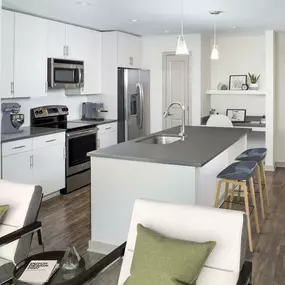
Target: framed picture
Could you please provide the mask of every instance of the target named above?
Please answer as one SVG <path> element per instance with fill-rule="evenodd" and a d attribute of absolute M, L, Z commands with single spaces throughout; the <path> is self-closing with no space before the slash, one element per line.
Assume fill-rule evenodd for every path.
<path fill-rule="evenodd" d="M 230 75 L 229 82 L 229 90 L 242 90 L 242 86 L 245 84 L 247 84 L 247 75 Z"/>
<path fill-rule="evenodd" d="M 246 120 L 246 109 L 227 109 L 226 112 L 226 114 L 232 122 L 245 122 Z"/>

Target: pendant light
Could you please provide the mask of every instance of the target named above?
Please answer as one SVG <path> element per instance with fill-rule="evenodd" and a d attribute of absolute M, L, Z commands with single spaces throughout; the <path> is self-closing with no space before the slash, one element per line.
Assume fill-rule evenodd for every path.
<path fill-rule="evenodd" d="M 211 59 L 214 60 L 218 60 L 219 58 L 219 51 L 217 43 L 216 34 L 216 20 L 214 23 L 214 35 L 212 51 L 211 55 Z M 222 13 L 222 11 L 212 11 L 214 12 L 210 12 L 210 14 L 216 16 Z"/>
<path fill-rule="evenodd" d="M 183 2 L 185 0 L 181 0 L 181 33 L 179 37 L 178 38 L 177 46 L 176 51 L 176 55 L 189 55 L 189 53 L 186 41 L 184 35 L 184 25 Z"/>

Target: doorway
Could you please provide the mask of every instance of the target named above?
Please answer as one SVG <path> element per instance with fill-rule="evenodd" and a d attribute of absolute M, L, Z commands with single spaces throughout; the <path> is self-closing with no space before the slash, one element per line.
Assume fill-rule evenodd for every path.
<path fill-rule="evenodd" d="M 190 114 L 189 101 L 189 87 L 190 83 L 189 76 L 189 56 L 185 55 L 181 55 L 177 56 L 173 53 L 164 53 L 163 56 L 163 106 L 163 111 L 165 111 L 172 102 L 178 102 L 182 103 L 185 107 L 186 111 L 186 125 L 190 124 L 189 118 L 191 118 Z M 177 106 L 173 106 L 171 111 L 171 115 L 167 119 L 163 119 L 163 129 L 168 128 L 174 127 L 182 124 L 182 116 L 181 109 Z"/>

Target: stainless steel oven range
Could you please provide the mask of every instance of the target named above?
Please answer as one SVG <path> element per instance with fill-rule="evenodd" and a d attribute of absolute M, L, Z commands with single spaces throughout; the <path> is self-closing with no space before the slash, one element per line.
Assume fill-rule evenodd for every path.
<path fill-rule="evenodd" d="M 34 127 L 60 128 L 66 130 L 66 188 L 61 190 L 61 194 L 66 194 L 83 187 L 91 183 L 90 157 L 86 156 L 88 152 L 96 150 L 96 143 L 97 129 L 92 122 L 67 122 L 68 108 L 65 106 L 43 106 L 37 108 L 31 109 L 31 126 Z"/>

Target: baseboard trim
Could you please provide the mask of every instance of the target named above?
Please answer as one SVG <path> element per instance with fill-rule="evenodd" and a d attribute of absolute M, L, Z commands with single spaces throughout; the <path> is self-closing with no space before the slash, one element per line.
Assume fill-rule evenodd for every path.
<path fill-rule="evenodd" d="M 60 195 L 61 195 L 59 191 L 57 191 L 55 192 L 50 194 L 43 197 L 42 201 L 46 201 L 54 198 Z"/>
<path fill-rule="evenodd" d="M 285 168 L 285 162 L 276 162 L 275 166 L 276 164 L 276 167 Z"/>
<path fill-rule="evenodd" d="M 265 170 L 267 171 L 274 172 L 276 169 L 276 164 L 274 165 L 265 165 Z"/>
<path fill-rule="evenodd" d="M 119 246 L 110 244 L 94 241 L 90 240 L 88 244 L 88 251 L 94 252 L 106 255 L 108 254 L 117 248 Z"/>

